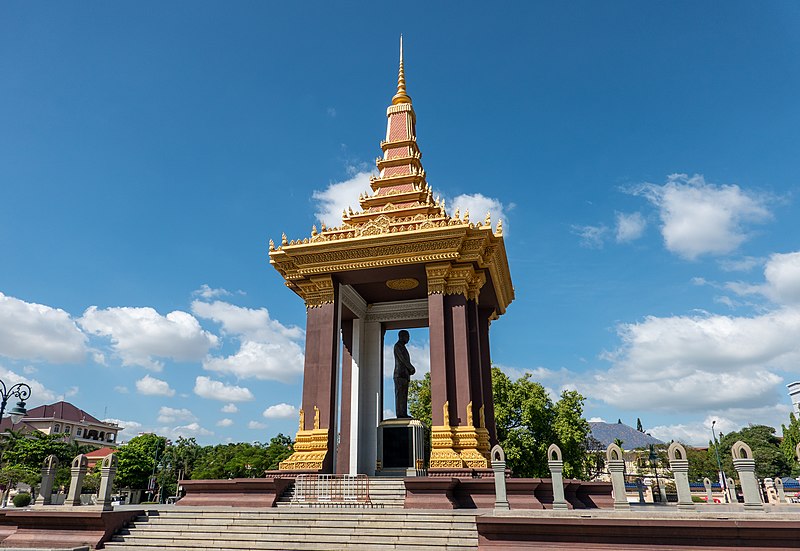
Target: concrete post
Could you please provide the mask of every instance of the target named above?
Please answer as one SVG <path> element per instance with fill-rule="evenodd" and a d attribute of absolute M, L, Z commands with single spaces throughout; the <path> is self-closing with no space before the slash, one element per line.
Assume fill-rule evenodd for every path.
<path fill-rule="evenodd" d="M 714 503 L 712 488 L 712 483 L 710 479 L 706 477 L 703 481 L 704 486 L 706 491 L 706 501 L 709 505 Z"/>
<path fill-rule="evenodd" d="M 728 502 L 733 504 L 738 503 L 738 501 L 736 489 L 735 482 L 732 478 L 728 477 L 726 480 L 727 496 Z"/>
<path fill-rule="evenodd" d="M 85 455 L 81 454 L 74 458 L 71 464 L 71 480 L 68 495 L 64 505 L 71 506 L 79 506 L 81 503 L 80 497 L 84 478 L 88 467 L 88 461 Z"/>
<path fill-rule="evenodd" d="M 104 458 L 101 468 L 101 479 L 97 504 L 104 510 L 112 510 L 111 499 L 112 487 L 117 467 L 117 458 L 115 452 Z"/>
<path fill-rule="evenodd" d="M 744 497 L 744 507 L 747 509 L 763 509 L 761 498 L 755 473 L 755 462 L 750 447 L 745 443 L 741 441 L 737 441 L 732 448 L 732 452 L 734 467 L 738 474 Z"/>
<path fill-rule="evenodd" d="M 551 480 L 553 492 L 553 510 L 565 510 L 569 508 L 564 496 L 563 473 L 563 462 L 560 448 L 556 444 L 552 444 L 548 449 L 547 455 L 548 457 L 548 464 L 551 475 Z"/>
<path fill-rule="evenodd" d="M 782 504 L 786 503 L 785 491 L 782 479 L 778 476 L 774 481 L 775 488 L 777 492 L 778 504 Z"/>
<path fill-rule="evenodd" d="M 55 455 L 50 455 L 44 460 L 41 472 L 42 480 L 37 498 L 34 505 L 50 505 L 52 498 L 52 491 L 55 477 L 59 462 Z"/>
<path fill-rule="evenodd" d="M 688 479 L 689 462 L 688 462 L 685 448 L 677 442 L 673 442 L 668 449 L 668 455 L 670 466 L 674 476 L 676 488 L 678 496 L 678 509 L 685 509 L 691 510 L 695 508 L 691 496 L 691 492 Z"/>
<path fill-rule="evenodd" d="M 491 464 L 494 475 L 496 497 L 495 504 L 495 509 L 504 510 L 509 510 L 510 508 L 507 497 L 505 474 L 506 464 L 504 452 L 499 444 L 493 447 L 490 453 Z"/>
<path fill-rule="evenodd" d="M 644 485 L 642 480 L 639 478 L 636 479 L 636 484 L 640 503 L 645 503 L 644 489 Z"/>
<path fill-rule="evenodd" d="M 628 509 L 630 506 L 627 500 L 625 489 L 624 476 L 625 465 L 621 448 L 613 443 L 608 446 L 606 453 L 606 459 L 607 465 L 611 478 L 614 500 L 614 509 Z"/>

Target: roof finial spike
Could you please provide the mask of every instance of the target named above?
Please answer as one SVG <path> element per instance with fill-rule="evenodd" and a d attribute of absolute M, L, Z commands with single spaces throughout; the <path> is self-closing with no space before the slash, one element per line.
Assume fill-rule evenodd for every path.
<path fill-rule="evenodd" d="M 403 46 L 402 33 L 400 39 L 400 57 L 398 79 L 397 92 L 392 99 L 392 104 L 394 105 L 402 103 L 411 103 L 411 98 L 407 95 L 404 71 Z"/>

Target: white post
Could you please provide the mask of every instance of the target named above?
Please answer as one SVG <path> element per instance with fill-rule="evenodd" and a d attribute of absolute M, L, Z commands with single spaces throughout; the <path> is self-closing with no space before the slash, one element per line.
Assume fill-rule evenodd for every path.
<path fill-rule="evenodd" d="M 741 484 L 744 497 L 744 507 L 747 509 L 763 509 L 761 498 L 755 473 L 755 462 L 750 447 L 745 443 L 741 441 L 737 441 L 732 447 L 732 451 L 734 467 L 739 475 L 739 479 Z"/>
<path fill-rule="evenodd" d="M 706 492 L 706 501 L 709 505 L 714 503 L 712 488 L 712 481 L 708 478 L 704 478 L 703 482 Z"/>
<path fill-rule="evenodd" d="M 65 505 L 70 506 L 78 506 L 82 504 L 80 499 L 83 482 L 88 466 L 88 461 L 85 455 L 81 454 L 74 458 L 71 464 L 71 480 L 68 494 Z"/>
<path fill-rule="evenodd" d="M 104 510 L 112 510 L 111 499 L 112 487 L 117 467 L 117 458 L 114 452 L 103 459 L 101 470 L 101 481 L 99 491 L 98 505 Z"/>
<path fill-rule="evenodd" d="M 55 455 L 50 455 L 44 460 L 41 472 L 42 480 L 39 493 L 35 502 L 35 505 L 50 505 L 52 498 L 52 491 L 55 477 L 59 462 Z"/>
<path fill-rule="evenodd" d="M 678 496 L 678 509 L 686 509 L 690 510 L 695 508 L 692 500 L 688 477 L 689 463 L 686 457 L 686 450 L 681 444 L 674 442 L 668 447 L 668 454 L 670 466 L 674 476 L 676 488 Z"/>
<path fill-rule="evenodd" d="M 495 509 L 505 510 L 509 510 L 510 508 L 507 498 L 505 475 L 506 464 L 504 451 L 499 445 L 495 445 L 490 452 L 491 464 L 494 475 L 496 497 L 495 504 Z"/>
<path fill-rule="evenodd" d="M 547 453 L 548 457 L 548 464 L 551 475 L 551 481 L 553 492 L 553 510 L 565 510 L 569 508 L 564 496 L 563 473 L 563 461 L 560 448 L 556 444 L 552 444 L 549 448 Z"/>
<path fill-rule="evenodd" d="M 612 443 L 607 447 L 606 456 L 607 465 L 611 478 L 615 509 L 629 509 L 630 507 L 626 495 L 624 479 L 624 475 L 625 465 L 621 448 L 617 445 Z"/>

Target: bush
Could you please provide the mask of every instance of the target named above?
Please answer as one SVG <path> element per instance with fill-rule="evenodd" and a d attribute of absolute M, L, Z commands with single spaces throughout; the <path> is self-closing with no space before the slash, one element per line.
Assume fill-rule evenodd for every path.
<path fill-rule="evenodd" d="M 26 507 L 31 504 L 32 499 L 31 494 L 27 493 L 19 493 L 13 497 L 12 501 L 15 507 L 22 508 Z"/>

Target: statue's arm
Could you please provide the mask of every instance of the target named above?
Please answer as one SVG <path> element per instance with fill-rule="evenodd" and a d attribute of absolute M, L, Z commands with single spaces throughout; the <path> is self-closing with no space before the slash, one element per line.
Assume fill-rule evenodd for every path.
<path fill-rule="evenodd" d="M 415 374 L 415 368 L 410 361 L 410 356 L 405 346 L 403 346 L 396 354 L 396 358 L 404 367 L 410 375 Z"/>

